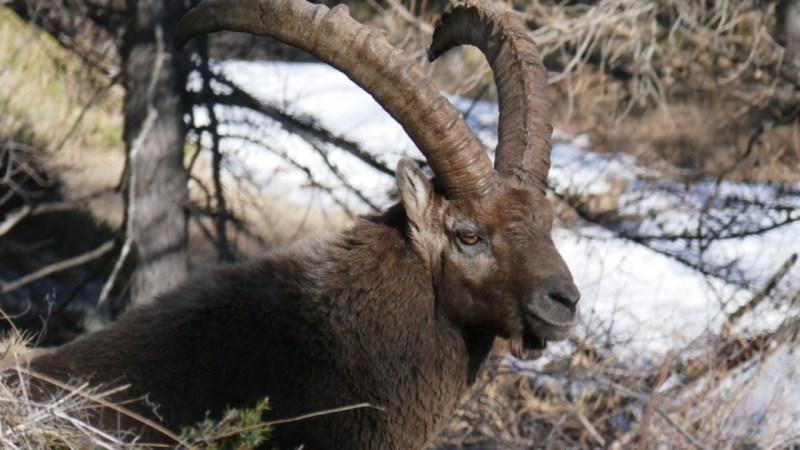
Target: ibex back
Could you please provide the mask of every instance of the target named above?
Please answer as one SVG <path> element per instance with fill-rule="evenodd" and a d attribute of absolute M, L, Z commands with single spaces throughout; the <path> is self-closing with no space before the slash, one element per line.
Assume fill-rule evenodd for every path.
<path fill-rule="evenodd" d="M 147 398 L 131 405 L 137 411 L 174 429 L 220 413 L 228 406 L 249 406 L 269 396 L 271 420 L 367 402 L 372 406 L 277 426 L 270 447 L 316 449 L 412 449 L 424 447 L 452 414 L 461 396 L 469 389 L 496 336 L 509 338 L 514 353 L 543 348 L 547 340 L 565 339 L 576 319 L 579 295 L 568 269 L 551 241 L 552 211 L 545 195 L 550 150 L 551 110 L 546 91 L 546 74 L 531 38 L 519 20 L 496 4 L 479 0 L 455 7 L 436 29 L 430 51 L 431 59 L 461 43 L 482 48 L 495 73 L 500 107 L 499 141 L 494 166 L 459 114 L 426 77 L 379 34 L 354 22 L 342 6 L 331 10 L 299 0 L 207 0 L 186 16 L 175 34 L 178 47 L 197 34 L 226 29 L 269 35 L 308 51 L 341 70 L 370 93 L 399 122 L 426 157 L 437 179 L 432 183 L 411 160 L 402 160 L 396 171 L 401 202 L 379 216 L 359 220 L 352 228 L 333 239 L 289 247 L 244 265 L 223 268 L 162 296 L 153 304 L 132 309 L 111 326 L 32 361 L 32 369 L 60 379 L 79 377 L 103 384 L 131 384 L 125 396 Z M 97 422 L 116 427 L 117 415 L 102 410 Z M 137 428 L 136 422 L 122 417 L 123 426 Z"/>

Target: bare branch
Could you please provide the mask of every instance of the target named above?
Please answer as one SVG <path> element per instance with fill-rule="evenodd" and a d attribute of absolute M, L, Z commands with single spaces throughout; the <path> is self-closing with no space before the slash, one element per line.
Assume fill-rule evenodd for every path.
<path fill-rule="evenodd" d="M 671 415 L 658 406 L 653 405 L 653 410 L 657 413 L 664 419 L 683 436 L 695 447 L 701 450 L 710 450 L 710 447 L 707 446 L 682 425 L 675 420 Z M 599 383 L 611 388 L 622 394 L 637 400 L 646 405 L 650 401 L 650 397 L 645 394 L 637 392 L 610 380 L 605 380 L 597 377 L 592 378 Z"/>
<path fill-rule="evenodd" d="M 0 294 L 5 294 L 12 291 L 53 274 L 59 272 L 83 265 L 102 256 L 113 249 L 115 242 L 111 240 L 90 251 L 72 258 L 50 265 L 30 274 L 11 282 L 0 285 Z"/>
<path fill-rule="evenodd" d="M 102 190 L 77 199 L 57 202 L 51 202 L 36 204 L 27 204 L 20 208 L 7 214 L 6 218 L 0 224 L 0 237 L 6 234 L 15 226 L 26 218 L 45 214 L 70 211 L 85 205 L 89 202 L 110 194 L 115 194 L 110 190 Z"/>
<path fill-rule="evenodd" d="M 0 236 L 2 236 L 9 232 L 11 229 L 24 219 L 30 216 L 33 209 L 30 205 L 26 205 L 21 208 L 8 214 L 6 218 L 3 222 L 0 222 Z"/>
<path fill-rule="evenodd" d="M 307 138 L 311 137 L 334 145 L 348 152 L 373 168 L 387 175 L 394 176 L 394 171 L 375 159 L 372 155 L 356 143 L 340 136 L 335 135 L 312 120 L 295 116 L 273 105 L 266 104 L 255 98 L 221 75 L 217 74 L 214 79 L 231 89 L 231 94 L 215 95 L 215 104 L 244 107 L 258 112 L 275 121 L 288 132 Z"/>
<path fill-rule="evenodd" d="M 72 125 L 59 142 L 54 148 L 57 151 L 62 149 L 65 144 L 75 133 L 86 114 L 113 86 L 119 82 L 120 75 L 111 76 L 107 84 L 99 89 L 97 89 L 87 103 L 82 107 L 78 117 L 74 120 Z"/>
<path fill-rule="evenodd" d="M 199 71 L 203 81 L 201 92 L 201 97 L 206 108 L 210 123 L 207 129 L 211 136 L 212 168 L 212 178 L 214 186 L 214 196 L 216 203 L 217 214 L 215 220 L 216 239 L 213 241 L 218 250 L 218 260 L 226 262 L 234 262 L 236 258 L 232 251 L 228 240 L 226 224 L 228 220 L 226 201 L 221 176 L 221 168 L 223 155 L 220 146 L 219 121 L 215 112 L 214 97 L 212 83 L 214 76 L 209 64 L 208 45 L 208 36 L 201 36 L 198 43 L 201 62 L 199 66 Z M 198 144 L 203 141 L 198 138 Z"/>
<path fill-rule="evenodd" d="M 738 322 L 747 312 L 751 311 L 759 304 L 768 297 L 770 293 L 776 286 L 787 274 L 798 259 L 798 255 L 795 253 L 790 256 L 780 267 L 776 272 L 750 300 L 728 316 L 728 320 L 723 327 L 721 334 L 726 337 L 730 332 L 730 328 Z"/>
<path fill-rule="evenodd" d="M 386 0 L 392 11 L 405 21 L 426 35 L 431 35 L 433 32 L 433 27 L 429 24 L 418 18 L 407 9 L 401 3 L 396 0 Z"/>
<path fill-rule="evenodd" d="M 652 414 L 657 402 L 659 388 L 664 382 L 671 369 L 676 352 L 673 350 L 668 352 L 662 364 L 656 383 L 653 385 L 649 400 L 647 401 L 644 413 L 640 425 L 638 448 L 640 450 L 646 450 L 648 440 L 647 438 L 649 430 L 650 422 L 652 418 Z"/>
<path fill-rule="evenodd" d="M 108 298 L 114 286 L 124 264 L 130 253 L 132 246 L 131 238 L 128 238 L 123 245 L 119 255 L 110 276 L 109 277 L 104 284 L 99 298 L 97 304 L 98 308 L 104 304 Z"/>

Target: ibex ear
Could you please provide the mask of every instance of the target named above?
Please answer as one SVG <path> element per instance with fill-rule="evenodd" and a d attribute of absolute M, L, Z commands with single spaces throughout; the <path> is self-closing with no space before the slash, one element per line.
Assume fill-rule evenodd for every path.
<path fill-rule="evenodd" d="M 433 186 L 424 173 L 413 160 L 404 158 L 399 161 L 396 173 L 397 184 L 403 206 L 410 221 L 418 226 L 422 225 L 429 209 L 433 202 L 433 197 L 434 193 Z"/>

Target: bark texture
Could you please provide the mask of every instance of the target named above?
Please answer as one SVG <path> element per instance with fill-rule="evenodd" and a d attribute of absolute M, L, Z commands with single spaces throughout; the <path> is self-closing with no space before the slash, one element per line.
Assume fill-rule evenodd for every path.
<path fill-rule="evenodd" d="M 183 115 L 186 111 L 185 88 L 187 73 L 179 65 L 170 50 L 171 34 L 186 9 L 182 1 L 170 0 L 132 0 L 128 5 L 131 21 L 126 31 L 122 54 L 126 93 L 125 104 L 125 138 L 129 165 L 127 237 L 135 250 L 136 267 L 131 286 L 131 299 L 134 304 L 150 301 L 156 294 L 172 288 L 185 279 L 188 273 L 187 250 L 187 218 L 185 207 L 188 201 L 187 174 L 183 164 L 183 149 L 186 131 Z"/>
<path fill-rule="evenodd" d="M 788 55 L 796 65 L 800 66 L 800 0 L 782 0 L 779 4 L 777 12 L 781 37 L 784 39 Z"/>

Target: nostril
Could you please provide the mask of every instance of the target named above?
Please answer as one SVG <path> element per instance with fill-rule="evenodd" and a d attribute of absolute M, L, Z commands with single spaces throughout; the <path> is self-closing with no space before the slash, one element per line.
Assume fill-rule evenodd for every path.
<path fill-rule="evenodd" d="M 559 291 L 554 291 L 549 293 L 548 297 L 552 300 L 560 303 L 568 308 L 573 311 L 576 309 L 576 306 L 580 298 L 580 293 L 576 290 L 571 292 Z"/>

